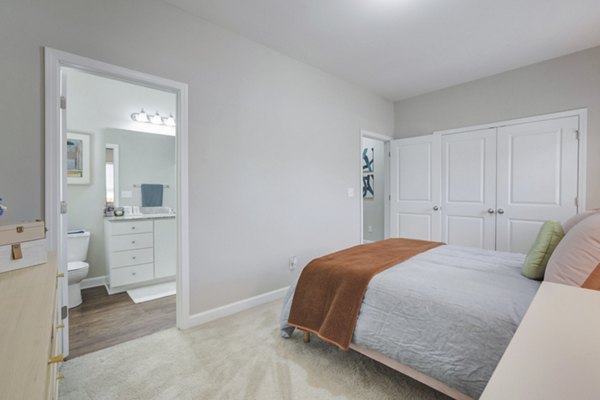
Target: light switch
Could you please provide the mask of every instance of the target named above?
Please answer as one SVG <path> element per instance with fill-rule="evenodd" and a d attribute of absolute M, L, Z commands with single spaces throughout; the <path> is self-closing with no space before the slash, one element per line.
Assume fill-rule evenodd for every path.
<path fill-rule="evenodd" d="M 354 197 L 355 193 L 353 188 L 352 187 L 347 189 L 347 194 L 349 198 L 350 198 Z"/>
<path fill-rule="evenodd" d="M 121 194 L 121 198 L 132 198 L 133 196 L 133 195 L 132 191 L 122 191 Z"/>

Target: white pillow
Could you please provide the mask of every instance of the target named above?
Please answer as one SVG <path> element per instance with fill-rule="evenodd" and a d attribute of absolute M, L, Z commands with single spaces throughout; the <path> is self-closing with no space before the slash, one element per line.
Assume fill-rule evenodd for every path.
<path fill-rule="evenodd" d="M 600 209 L 594 209 L 592 210 L 583 212 L 572 217 L 562 224 L 563 230 L 565 234 L 577 224 L 586 218 L 596 213 L 600 212 Z"/>
<path fill-rule="evenodd" d="M 549 260 L 546 269 L 544 279 L 546 281 L 581 287 L 594 272 L 600 261 L 600 213 L 596 212 L 582 220 L 569 230 L 556 248 Z"/>

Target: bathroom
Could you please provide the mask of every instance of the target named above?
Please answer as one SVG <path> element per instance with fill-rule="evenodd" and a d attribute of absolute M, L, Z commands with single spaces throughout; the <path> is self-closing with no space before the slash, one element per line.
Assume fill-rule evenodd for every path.
<path fill-rule="evenodd" d="M 177 192 L 176 127 L 176 96 L 172 93 L 96 75 L 72 68 L 64 68 L 63 77 L 66 81 L 68 102 L 66 147 L 68 218 L 67 250 L 68 258 L 70 341 L 70 358 L 75 357 L 148 334 L 175 326 L 176 310 L 177 231 L 177 212 L 175 208 Z"/>

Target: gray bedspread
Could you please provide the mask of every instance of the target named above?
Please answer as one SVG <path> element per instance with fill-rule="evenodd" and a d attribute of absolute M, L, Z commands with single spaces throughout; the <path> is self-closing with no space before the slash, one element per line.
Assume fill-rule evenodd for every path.
<path fill-rule="evenodd" d="M 520 273 L 524 255 L 446 245 L 422 253 L 375 276 L 370 283 L 363 300 L 352 342 L 357 345 L 375 351 L 426 374 L 474 398 L 480 396 L 541 283 L 523 277 Z M 286 338 L 290 337 L 294 329 L 286 324 L 295 288 L 293 283 L 286 296 L 281 316 L 281 335 Z"/>

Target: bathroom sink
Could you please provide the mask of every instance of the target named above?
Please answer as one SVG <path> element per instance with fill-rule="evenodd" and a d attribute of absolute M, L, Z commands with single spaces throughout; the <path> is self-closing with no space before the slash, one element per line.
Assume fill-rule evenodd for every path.
<path fill-rule="evenodd" d="M 141 207 L 140 210 L 142 214 L 158 214 L 175 215 L 175 214 L 174 210 L 169 207 Z"/>

